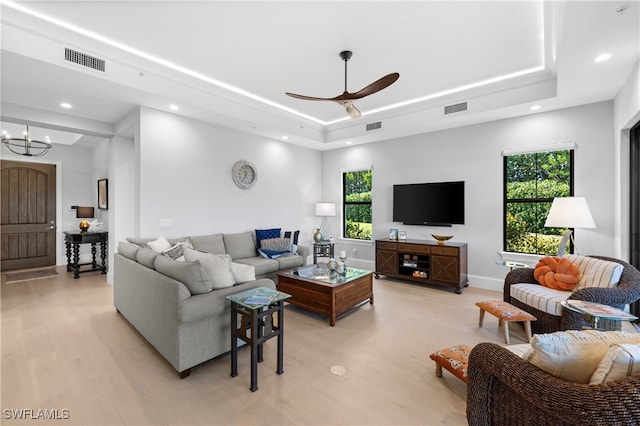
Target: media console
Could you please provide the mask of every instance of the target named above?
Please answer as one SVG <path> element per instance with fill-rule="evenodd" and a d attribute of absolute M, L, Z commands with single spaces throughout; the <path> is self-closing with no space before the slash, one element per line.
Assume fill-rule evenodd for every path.
<path fill-rule="evenodd" d="M 443 245 L 433 241 L 409 239 L 400 241 L 384 239 L 376 240 L 376 254 L 375 277 L 378 278 L 382 275 L 420 283 L 445 286 L 454 288 L 457 294 L 461 294 L 464 287 L 468 287 L 467 268 L 467 243 L 448 242 Z"/>

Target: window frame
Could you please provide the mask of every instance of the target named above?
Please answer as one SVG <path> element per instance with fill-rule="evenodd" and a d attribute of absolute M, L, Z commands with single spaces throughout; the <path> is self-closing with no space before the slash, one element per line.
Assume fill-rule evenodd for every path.
<path fill-rule="evenodd" d="M 358 168 L 341 171 L 342 194 L 341 207 L 341 211 L 342 215 L 341 220 L 341 238 L 349 241 L 358 242 L 370 243 L 373 241 L 373 228 L 371 235 L 370 239 L 363 239 L 348 237 L 346 232 L 347 222 L 347 206 L 354 205 L 370 205 L 371 221 L 371 226 L 373 227 L 373 167 L 365 167 L 363 168 Z M 346 186 L 347 173 L 355 173 L 357 172 L 371 172 L 372 176 L 371 189 L 370 187 L 371 195 L 371 201 L 347 202 L 347 195 L 346 191 L 347 185 Z"/>
<path fill-rule="evenodd" d="M 540 154 L 544 154 L 552 152 L 569 151 L 569 196 L 574 196 L 575 170 L 575 146 L 562 146 L 557 148 L 542 148 L 530 151 L 509 153 L 503 152 L 503 244 L 503 252 L 508 253 L 513 253 L 519 255 L 527 255 L 540 256 L 545 254 L 535 253 L 513 252 L 507 251 L 507 221 L 508 205 L 515 203 L 533 203 L 537 204 L 548 203 L 552 203 L 554 198 L 524 198 L 508 199 L 507 190 L 508 192 L 507 172 L 508 158 L 520 155 Z M 569 240 L 569 253 L 574 254 L 574 248 L 572 239 Z M 568 228 L 573 232 L 575 228 Z M 538 169 L 536 164 L 536 170 Z"/>

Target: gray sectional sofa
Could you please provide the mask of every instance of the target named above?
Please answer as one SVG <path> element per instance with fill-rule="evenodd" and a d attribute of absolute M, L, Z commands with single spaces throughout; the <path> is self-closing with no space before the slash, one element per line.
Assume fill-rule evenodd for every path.
<path fill-rule="evenodd" d="M 228 254 L 235 264 L 250 265 L 255 268 L 255 279 L 228 287 L 210 290 L 193 290 L 211 286 L 200 262 L 179 262 L 145 247 L 154 238 L 142 239 L 128 238 L 126 242 L 120 242 L 114 258 L 114 306 L 135 328 L 177 371 L 181 378 L 188 377 L 192 367 L 230 351 L 230 306 L 225 296 L 253 288 L 262 287 L 275 288 L 275 275 L 278 271 L 304 265 L 309 254 L 309 247 L 297 246 L 297 253 L 275 259 L 267 259 L 258 255 L 255 232 L 249 231 L 244 233 L 207 235 L 172 239 L 167 240 L 172 244 L 188 239 L 196 251 L 217 254 Z"/>

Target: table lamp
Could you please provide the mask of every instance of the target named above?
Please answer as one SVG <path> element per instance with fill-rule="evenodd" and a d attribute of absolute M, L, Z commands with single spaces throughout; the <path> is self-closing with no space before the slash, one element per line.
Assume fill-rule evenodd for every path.
<path fill-rule="evenodd" d="M 585 198 L 583 197 L 556 197 L 553 201 L 545 223 L 545 227 L 572 228 L 597 228 Z M 567 242 L 570 237 L 577 254 L 579 254 L 574 240 L 572 229 L 568 229 L 563 235 L 558 248 L 558 256 L 563 256 Z"/>
<path fill-rule="evenodd" d="M 76 211 L 76 218 L 84 219 L 80 222 L 79 227 L 84 234 L 89 229 L 90 225 L 86 218 L 94 218 L 94 207 L 78 207 Z"/>
<path fill-rule="evenodd" d="M 327 217 L 332 216 L 330 217 L 336 216 L 336 207 L 335 203 L 325 202 L 317 202 L 315 205 L 315 215 L 322 217 L 322 221 L 320 227 L 320 231 L 325 240 L 329 240 L 329 233 L 330 227 L 327 220 Z"/>

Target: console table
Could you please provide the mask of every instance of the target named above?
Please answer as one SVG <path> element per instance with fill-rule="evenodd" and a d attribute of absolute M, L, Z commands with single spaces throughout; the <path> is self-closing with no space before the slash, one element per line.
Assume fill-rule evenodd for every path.
<path fill-rule="evenodd" d="M 435 241 L 419 240 L 412 239 L 400 241 L 396 240 L 381 239 L 376 241 L 376 266 L 375 275 L 377 279 L 380 274 L 388 276 L 421 283 L 445 286 L 454 288 L 457 294 L 461 294 L 464 287 L 468 287 L 467 268 L 467 243 L 448 242 L 444 244 L 439 244 Z"/>
<path fill-rule="evenodd" d="M 108 232 L 86 232 L 64 231 L 64 236 L 66 248 L 67 262 L 67 272 L 73 271 L 74 275 L 74 279 L 78 279 L 81 272 L 87 272 L 100 270 L 102 274 L 107 274 L 106 256 L 107 257 Z M 79 248 L 80 244 L 91 244 L 92 261 L 85 263 L 79 263 Z M 97 251 L 96 244 L 100 244 L 100 249 L 101 265 L 98 264 L 96 258 Z M 91 265 L 90 269 L 80 270 L 81 266 Z"/>

